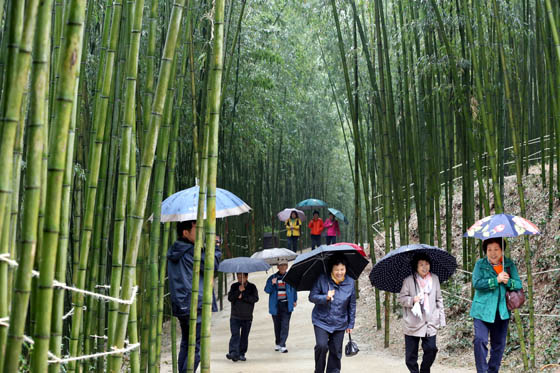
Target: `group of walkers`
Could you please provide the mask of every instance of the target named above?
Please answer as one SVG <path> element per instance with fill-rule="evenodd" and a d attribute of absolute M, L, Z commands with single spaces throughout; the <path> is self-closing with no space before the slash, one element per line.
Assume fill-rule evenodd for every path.
<path fill-rule="evenodd" d="M 310 229 L 311 243 L 311 248 L 314 249 L 321 245 L 321 235 L 326 228 L 326 244 L 329 245 L 336 243 L 336 237 L 340 235 L 340 231 L 339 224 L 334 214 L 330 212 L 328 218 L 323 221 L 319 216 L 319 213 L 316 209 L 313 213 L 313 217 L 308 224 L 308 228 Z M 298 250 L 298 240 L 301 235 L 302 222 L 295 211 L 291 211 L 290 218 L 285 221 L 287 241 L 288 239 L 288 249 L 289 249 L 295 252 Z"/>
<path fill-rule="evenodd" d="M 495 373 L 499 371 L 506 342 L 507 330 L 511 314 L 506 304 L 506 291 L 520 290 L 522 286 L 515 264 L 504 256 L 505 245 L 501 239 L 491 238 L 483 242 L 484 257 L 478 260 L 474 269 L 472 281 L 475 293 L 470 313 L 474 320 L 474 354 L 477 373 Z M 356 312 L 355 282 L 347 273 L 347 264 L 344 256 L 335 254 L 329 258 L 326 273 L 321 274 L 315 281 L 309 294 L 309 300 L 314 306 L 311 316 L 315 337 L 315 373 L 340 373 L 344 334 L 353 332 Z M 410 262 L 412 275 L 404 279 L 398 300 L 403 309 L 405 362 L 411 373 L 429 373 L 438 351 L 436 340 L 438 330 L 446 324 L 444 306 L 438 276 L 431 271 L 434 265 L 428 255 L 417 253 Z M 182 335 L 178 364 L 180 373 L 186 372 L 193 259 L 196 224 L 192 221 L 177 223 L 178 239 L 167 252 L 169 284 L 173 314 L 179 319 Z M 254 308 L 259 299 L 257 287 L 248 281 L 248 273 L 238 273 L 236 283 L 232 284 L 227 299 L 232 303 L 230 322 L 231 336 L 227 358 L 233 361 L 245 361 Z M 288 353 L 287 342 L 291 315 L 297 305 L 297 291 L 284 280 L 288 267 L 288 262 L 281 262 L 277 267 L 278 271 L 267 279 L 264 290 L 269 296 L 269 312 L 272 316 L 275 339 L 274 350 L 283 353 Z M 195 357 L 195 372 L 200 360 L 201 290 L 199 294 Z M 312 234 L 320 232 L 312 229 L 317 226 L 326 227 L 315 211 L 314 218 L 309 224 Z M 420 342 L 423 350 L 422 363 L 418 366 L 418 353 Z M 221 254 L 217 246 L 215 259 L 217 267 Z M 204 265 L 204 252 L 201 259 L 201 269 Z M 488 360 L 488 342 L 490 342 L 490 357 Z"/>

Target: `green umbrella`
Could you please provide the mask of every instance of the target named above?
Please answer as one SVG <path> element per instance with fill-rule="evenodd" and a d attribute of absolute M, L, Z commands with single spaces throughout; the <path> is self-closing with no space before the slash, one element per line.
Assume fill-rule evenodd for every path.
<path fill-rule="evenodd" d="M 347 224 L 349 224 L 349 222 L 348 220 L 342 212 L 336 209 L 332 208 L 328 208 L 328 211 L 334 215 L 337 218 Z"/>

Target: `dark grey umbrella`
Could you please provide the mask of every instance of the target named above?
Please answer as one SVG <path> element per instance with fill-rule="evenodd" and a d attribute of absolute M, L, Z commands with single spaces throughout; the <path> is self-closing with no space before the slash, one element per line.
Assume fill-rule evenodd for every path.
<path fill-rule="evenodd" d="M 292 266 L 284 278 L 286 282 L 294 287 L 299 291 L 310 290 L 320 274 L 328 272 L 327 263 L 330 257 L 337 254 L 343 256 L 346 262 L 346 274 L 354 279 L 358 279 L 359 275 L 368 264 L 368 260 L 363 257 L 356 249 L 347 245 L 342 246 L 326 245 L 322 245 L 317 248 L 307 253 L 298 255 Z"/>
<path fill-rule="evenodd" d="M 263 271 L 267 271 L 271 266 L 264 261 L 260 259 L 256 259 L 247 257 L 237 257 L 235 258 L 227 259 L 221 262 L 219 266 L 218 271 L 222 272 L 231 273 L 249 273 Z"/>
<path fill-rule="evenodd" d="M 438 276 L 440 283 L 444 282 L 455 272 L 457 265 L 456 258 L 443 249 L 425 244 L 414 244 L 403 246 L 385 255 L 373 268 L 369 276 L 372 285 L 381 290 L 397 293 L 401 290 L 404 279 L 412 274 L 411 261 L 415 254 L 419 253 L 423 253 L 429 256 L 431 263 L 430 272 Z"/>

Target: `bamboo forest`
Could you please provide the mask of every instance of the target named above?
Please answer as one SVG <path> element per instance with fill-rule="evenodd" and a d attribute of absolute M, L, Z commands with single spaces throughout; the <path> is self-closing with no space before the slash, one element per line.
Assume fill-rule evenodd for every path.
<path fill-rule="evenodd" d="M 0 372 L 310 372 L 324 372 L 328 352 L 327 372 L 430 372 L 467 372 L 499 372 L 548 372 L 560 372 L 560 2 L 551 0 L 0 0 Z M 325 327 L 335 321 L 347 290 L 343 326 Z M 184 246 L 191 250 L 176 259 L 174 250 Z M 414 332 L 410 322 L 422 323 L 421 334 Z M 422 369 L 417 363 L 420 338 Z M 413 291 L 407 298 L 407 275 Z M 346 270 L 338 281 L 335 268 Z"/>

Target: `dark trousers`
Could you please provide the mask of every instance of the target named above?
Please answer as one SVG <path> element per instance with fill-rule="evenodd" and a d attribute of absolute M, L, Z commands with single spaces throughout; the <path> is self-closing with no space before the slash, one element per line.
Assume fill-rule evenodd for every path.
<path fill-rule="evenodd" d="M 275 345 L 282 347 L 286 347 L 286 342 L 288 337 L 289 331 L 289 325 L 291 316 L 291 312 L 288 311 L 288 301 L 284 302 L 278 302 L 277 307 L 277 315 L 273 315 L 272 317 L 274 325 L 275 339 Z"/>
<path fill-rule="evenodd" d="M 438 350 L 436 346 L 436 336 L 427 337 L 420 337 L 405 335 L 405 360 L 408 368 L 411 373 L 430 373 L 430 369 L 435 359 Z M 418 350 L 420 339 L 422 340 L 423 359 L 419 369 L 417 361 L 418 361 Z"/>
<path fill-rule="evenodd" d="M 298 246 L 297 248 L 297 244 L 299 236 L 292 236 L 287 238 L 288 240 L 288 249 L 293 251 L 296 252 L 297 252 Z"/>
<path fill-rule="evenodd" d="M 326 365 L 326 373 L 339 373 L 341 369 L 342 348 L 345 330 L 335 331 L 331 334 L 318 326 L 314 326 L 315 338 L 316 338 L 315 353 L 315 373 L 325 373 L 325 365 L 327 358 L 327 351 L 328 353 L 328 361 Z"/>
<path fill-rule="evenodd" d="M 178 317 L 180 324 L 182 336 L 181 338 L 180 349 L 178 360 L 179 373 L 183 373 L 187 372 L 187 354 L 188 350 L 189 328 L 189 316 L 185 316 L 181 317 Z M 195 373 L 200 361 L 200 353 L 201 331 L 201 322 L 197 322 L 196 327 L 196 337 L 195 358 L 195 362 L 194 369 Z"/>
<path fill-rule="evenodd" d="M 321 245 L 321 235 L 311 235 L 311 248 L 314 249 L 319 246 Z"/>
<path fill-rule="evenodd" d="M 328 245 L 335 244 L 336 242 L 336 236 L 328 236 L 327 234 L 326 239 L 326 244 Z"/>
<path fill-rule="evenodd" d="M 476 367 L 478 373 L 498 373 L 500 367 L 503 354 L 506 344 L 507 331 L 509 323 L 509 319 L 502 321 L 498 313 L 493 324 L 474 318 L 474 351 Z M 490 335 L 490 358 L 487 363 L 488 347 L 488 337 Z"/>
<path fill-rule="evenodd" d="M 229 344 L 229 354 L 234 357 L 244 356 L 247 351 L 248 347 L 248 339 L 249 333 L 251 328 L 252 320 L 242 320 L 230 318 L 230 324 L 231 336 Z"/>

